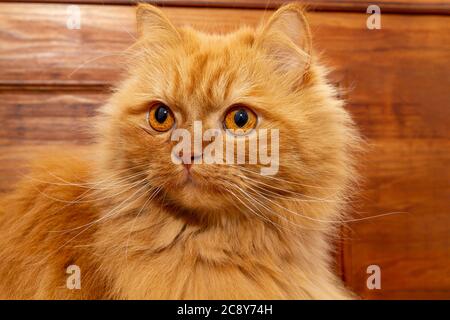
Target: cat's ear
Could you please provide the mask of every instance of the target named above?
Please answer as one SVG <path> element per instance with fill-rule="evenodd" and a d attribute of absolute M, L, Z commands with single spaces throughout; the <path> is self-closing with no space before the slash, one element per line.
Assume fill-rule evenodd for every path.
<path fill-rule="evenodd" d="M 145 35 L 163 34 L 167 36 L 179 37 L 178 31 L 176 29 L 170 21 L 161 10 L 154 6 L 147 4 L 139 4 L 136 12 L 137 28 L 138 36 L 141 37 Z"/>
<path fill-rule="evenodd" d="M 275 62 L 280 71 L 284 73 L 290 72 L 294 72 L 301 76 L 301 80 L 307 72 L 311 62 L 311 50 L 312 50 L 310 29 L 303 12 L 303 8 L 297 4 L 289 4 L 282 7 L 276 11 L 264 26 L 260 29 L 260 33 L 257 39 L 258 44 Z"/>

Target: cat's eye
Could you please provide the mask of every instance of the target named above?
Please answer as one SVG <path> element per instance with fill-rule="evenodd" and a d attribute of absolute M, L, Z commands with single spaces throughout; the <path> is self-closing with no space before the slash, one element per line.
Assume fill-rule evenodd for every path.
<path fill-rule="evenodd" d="M 232 108 L 227 112 L 225 116 L 224 123 L 226 129 L 235 130 L 236 133 L 245 134 L 256 127 L 257 121 L 257 117 L 255 113 L 248 108 L 244 106 L 237 106 Z"/>
<path fill-rule="evenodd" d="M 172 112 L 169 107 L 162 103 L 159 102 L 150 107 L 147 117 L 147 120 L 150 126 L 155 130 L 160 132 L 164 132 L 169 130 L 173 127 L 175 120 Z"/>

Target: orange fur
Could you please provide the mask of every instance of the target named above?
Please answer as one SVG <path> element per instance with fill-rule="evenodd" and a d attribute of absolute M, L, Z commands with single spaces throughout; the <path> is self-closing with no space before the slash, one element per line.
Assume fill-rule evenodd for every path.
<path fill-rule="evenodd" d="M 267 24 L 256 30 L 245 28 L 224 36 L 204 34 L 189 28 L 175 28 L 159 10 L 149 5 L 139 5 L 137 14 L 139 39 L 130 51 L 129 77 L 122 83 L 96 119 L 98 141 L 84 154 L 54 153 L 46 160 L 39 160 L 30 178 L 20 184 L 14 193 L 2 199 L 0 218 L 0 298 L 53 299 L 104 299 L 345 299 L 353 296 L 332 272 L 331 242 L 345 214 L 345 205 L 355 178 L 353 155 L 359 144 L 358 134 L 335 90 L 326 80 L 326 71 L 313 55 L 308 27 L 300 6 L 292 4 L 279 9 Z M 177 126 L 192 130 L 193 120 L 203 120 L 204 129 L 215 126 L 228 106 L 239 102 L 250 106 L 261 116 L 260 127 L 280 129 L 280 170 L 274 178 L 257 175 L 259 165 L 192 165 L 193 183 L 185 183 L 183 166 L 172 163 L 170 133 L 154 134 L 142 129 L 148 104 L 155 100 L 163 101 L 174 110 L 179 120 Z M 81 267 L 81 290 L 66 289 L 66 267 L 72 263 Z"/>

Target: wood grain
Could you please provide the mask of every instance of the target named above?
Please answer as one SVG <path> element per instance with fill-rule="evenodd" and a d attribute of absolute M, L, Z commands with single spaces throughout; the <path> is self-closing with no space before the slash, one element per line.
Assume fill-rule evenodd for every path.
<path fill-rule="evenodd" d="M 312 12 L 309 16 L 315 38 L 316 47 L 328 64 L 335 67 L 334 79 L 346 90 L 356 115 L 372 122 L 372 126 L 363 128 L 366 136 L 370 138 L 379 136 L 400 137 L 404 136 L 448 138 L 447 122 L 450 112 L 448 107 L 449 95 L 450 24 L 447 16 L 415 16 L 389 15 L 383 19 L 381 30 L 366 30 L 364 15 L 349 13 L 329 14 Z M 115 83 L 120 79 L 121 52 L 132 43 L 134 35 L 134 8 L 110 6 L 82 6 L 82 30 L 68 30 L 65 26 L 66 13 L 64 5 L 32 5 L 32 9 L 26 5 L 1 4 L 0 9 L 0 30 L 10 30 L 0 33 L 0 89 L 16 85 L 35 87 L 40 86 L 86 86 L 97 90 Z M 221 32 L 234 29 L 241 24 L 255 25 L 269 14 L 256 10 L 165 8 L 165 12 L 179 25 L 191 24 L 203 30 Z M 402 121 L 402 126 L 395 125 Z M 347 62 L 351 55 L 351 63 Z"/>
<path fill-rule="evenodd" d="M 366 12 L 369 5 L 376 4 L 380 6 L 382 13 L 409 13 L 432 14 L 450 14 L 450 3 L 445 0 L 398 0 L 394 1 L 388 0 L 380 0 L 375 2 L 362 0 L 295 0 L 303 4 L 310 10 L 325 11 L 345 11 Z M 78 3 L 101 4 L 134 4 L 138 2 L 145 2 L 165 6 L 210 7 L 236 8 L 257 9 L 273 9 L 278 7 L 283 4 L 295 1 L 283 0 L 220 0 L 218 1 L 204 0 L 106 0 L 46 0 L 46 2 L 55 3 Z M 18 2 L 43 2 L 40 0 L 18 0 Z"/>
<path fill-rule="evenodd" d="M 343 277 L 348 285 L 365 298 L 450 298 L 450 136 L 448 128 L 450 117 L 450 17 L 425 15 L 383 15 L 381 30 L 366 30 L 364 14 L 314 12 L 309 14 L 317 50 L 329 64 L 335 67 L 333 78 L 344 89 L 349 102 L 348 107 L 368 141 L 369 150 L 362 160 L 361 170 L 365 180 L 361 193 L 354 201 L 355 217 L 368 217 L 391 212 L 401 212 L 393 215 L 349 224 L 344 233 L 346 238 L 341 256 Z M 47 146 L 62 146 L 76 149 L 88 144 L 92 136 L 89 126 L 96 109 L 107 97 L 106 89 L 120 79 L 120 56 L 110 55 L 122 51 L 132 42 L 134 33 L 134 15 L 132 7 L 82 5 L 82 30 L 65 29 L 66 5 L 20 4 L 0 4 L 0 142 L 0 192 L 9 190 L 25 168 L 25 161 L 37 151 L 45 152 Z M 256 25 L 267 13 L 261 10 L 174 8 L 163 9 L 178 25 L 191 24 L 206 31 L 223 32 L 234 29 L 240 24 Z M 368 290 L 366 286 L 366 267 L 372 264 L 380 265 L 382 272 L 382 290 Z"/>
<path fill-rule="evenodd" d="M 105 101 L 107 96 L 105 93 L 74 91 L 66 91 L 60 90 L 56 92 L 36 91 L 17 92 L 13 91 L 0 91 L 0 118 L 2 122 L 0 129 L 0 146 L 37 145 L 57 142 L 88 143 L 92 135 L 90 128 L 92 116 L 96 114 L 95 109 Z"/>
<path fill-rule="evenodd" d="M 347 238 L 344 247 L 344 266 L 347 283 L 365 298 L 450 298 L 450 230 L 449 207 L 450 191 L 449 176 L 447 168 L 450 164 L 450 139 L 404 139 L 374 139 L 372 149 L 367 156 L 365 162 L 366 169 L 364 173 L 366 182 L 356 207 L 355 217 L 364 217 L 390 213 L 396 213 L 389 216 L 349 224 L 345 234 Z M 364 280 L 368 278 L 367 267 L 373 264 L 380 266 L 382 274 L 382 290 L 369 290 Z"/>

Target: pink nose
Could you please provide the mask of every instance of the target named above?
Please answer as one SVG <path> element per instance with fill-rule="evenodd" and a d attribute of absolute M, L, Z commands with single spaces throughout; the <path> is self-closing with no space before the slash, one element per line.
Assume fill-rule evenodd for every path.
<path fill-rule="evenodd" d="M 202 158 L 202 155 L 200 154 L 184 154 L 180 153 L 177 157 L 181 160 L 182 163 L 188 171 L 189 171 L 195 161 L 197 161 Z"/>

